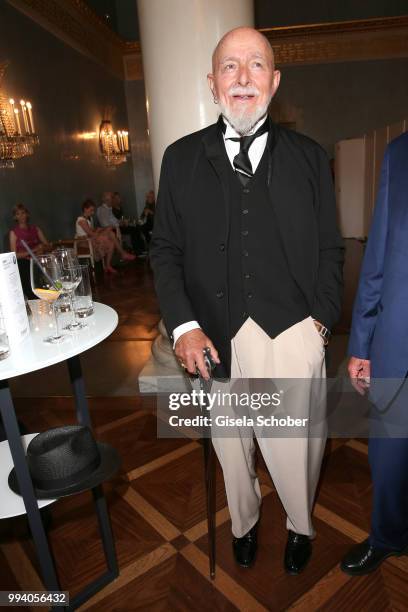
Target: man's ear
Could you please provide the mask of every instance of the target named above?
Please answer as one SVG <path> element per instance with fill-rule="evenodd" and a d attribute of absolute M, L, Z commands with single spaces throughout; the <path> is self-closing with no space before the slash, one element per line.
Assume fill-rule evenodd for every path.
<path fill-rule="evenodd" d="M 216 99 L 215 87 L 214 80 L 214 76 L 212 73 L 208 73 L 207 76 L 207 81 L 213 96 L 214 100 Z"/>
<path fill-rule="evenodd" d="M 275 70 L 274 72 L 273 81 L 273 92 L 272 96 L 274 96 L 279 86 L 281 77 L 281 73 L 279 70 Z"/>

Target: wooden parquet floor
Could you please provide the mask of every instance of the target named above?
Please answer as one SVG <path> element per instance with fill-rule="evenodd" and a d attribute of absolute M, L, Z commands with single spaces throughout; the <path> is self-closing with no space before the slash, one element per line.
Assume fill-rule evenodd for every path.
<path fill-rule="evenodd" d="M 259 533 L 259 552 L 255 566 L 248 570 L 236 566 L 232 557 L 230 524 L 221 471 L 217 466 L 217 572 L 215 581 L 209 580 L 208 567 L 202 449 L 198 441 L 186 439 L 157 439 L 155 398 L 139 397 L 91 397 L 88 403 L 98 439 L 114 445 L 123 457 L 121 472 L 104 485 L 111 517 L 120 569 L 119 577 L 85 604 L 81 609 L 102 612 L 142 610 L 207 612 L 241 610 L 246 612 L 295 610 L 300 611 L 408 611 L 408 557 L 390 559 L 371 576 L 351 579 L 340 571 L 338 562 L 350 546 L 366 537 L 369 527 L 371 489 L 365 440 L 333 440 L 328 443 L 314 515 L 317 536 L 313 545 L 313 557 L 307 569 L 298 577 L 286 576 L 282 566 L 286 535 L 284 512 L 260 457 L 258 468 L 263 494 L 262 518 Z M 90 492 L 59 500 L 51 508 L 52 519 L 49 534 L 62 586 L 73 595 L 104 570 L 104 559 Z M 120 327 L 106 342 L 140 340 L 144 352 L 157 334 L 158 310 L 147 265 L 139 263 L 129 267 L 119 278 L 98 287 L 99 299 L 114 306 L 119 311 Z M 24 517 L 0 521 L 0 590 L 42 589 L 37 562 Z M 53 426 L 76 422 L 71 397 L 18 399 L 16 403 L 19 417 L 29 431 L 41 431 Z M 109 376 L 109 363 L 105 363 L 100 375 Z"/>

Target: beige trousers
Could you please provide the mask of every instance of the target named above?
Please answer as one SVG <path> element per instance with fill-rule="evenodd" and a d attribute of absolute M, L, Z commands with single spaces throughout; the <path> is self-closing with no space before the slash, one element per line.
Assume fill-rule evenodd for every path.
<path fill-rule="evenodd" d="M 267 467 L 287 516 L 287 528 L 297 533 L 314 536 L 311 515 L 326 439 L 325 418 L 325 366 L 323 342 L 314 325 L 312 318 L 308 317 L 272 339 L 251 319 L 247 319 L 231 342 L 232 354 L 231 383 L 215 381 L 211 392 L 222 391 L 236 379 L 246 379 L 243 383 L 251 386 L 251 379 L 279 379 L 278 387 L 287 401 L 283 400 L 283 413 L 289 412 L 293 417 L 309 417 L 314 412 L 314 424 L 318 415 L 323 418 L 309 431 L 308 427 L 290 437 L 268 437 L 265 427 L 255 425 L 248 436 L 248 427 L 228 428 L 228 437 L 217 427 L 213 427 L 213 444 L 223 471 L 229 510 L 232 521 L 232 532 L 235 537 L 242 537 L 258 521 L 261 502 L 261 492 L 254 465 L 255 435 Z M 224 405 L 221 410 L 222 414 L 234 415 L 234 408 L 229 409 Z M 214 421 L 218 409 L 215 405 L 212 415 Z M 255 387 L 258 381 L 252 381 Z"/>

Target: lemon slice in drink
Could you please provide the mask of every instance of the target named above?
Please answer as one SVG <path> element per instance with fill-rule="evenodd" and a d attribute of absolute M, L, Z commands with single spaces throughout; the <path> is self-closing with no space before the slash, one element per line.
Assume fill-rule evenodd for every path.
<path fill-rule="evenodd" d="M 51 302 L 56 300 L 59 296 L 61 292 L 54 289 L 34 288 L 34 292 L 38 298 L 47 301 Z"/>

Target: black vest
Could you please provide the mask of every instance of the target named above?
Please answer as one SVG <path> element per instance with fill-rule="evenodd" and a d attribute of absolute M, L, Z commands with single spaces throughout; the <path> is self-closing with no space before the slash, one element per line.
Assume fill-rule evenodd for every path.
<path fill-rule="evenodd" d="M 232 339 L 249 316 L 272 338 L 308 316 L 310 312 L 305 296 L 291 275 L 283 248 L 267 183 L 269 171 L 269 151 L 267 146 L 255 173 L 244 188 L 230 165 L 229 182 L 230 206 L 230 221 L 228 251 L 228 286 L 230 333 Z"/>

